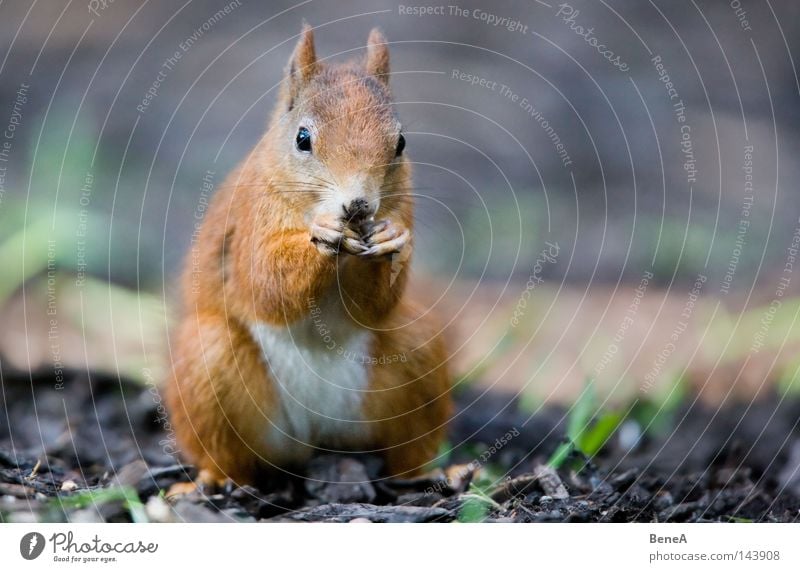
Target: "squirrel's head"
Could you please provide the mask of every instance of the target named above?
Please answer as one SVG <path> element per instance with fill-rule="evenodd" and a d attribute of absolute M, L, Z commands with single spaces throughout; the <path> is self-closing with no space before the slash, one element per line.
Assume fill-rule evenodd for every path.
<path fill-rule="evenodd" d="M 288 192 L 285 196 L 309 204 L 308 215 L 327 213 L 356 218 L 367 218 L 374 215 L 383 201 L 392 202 L 392 198 L 408 191 L 403 186 L 409 173 L 403 154 L 405 143 L 401 125 L 394 112 L 388 85 L 389 73 L 389 55 L 386 40 L 377 28 L 369 34 L 366 57 L 359 61 L 332 65 L 317 60 L 312 29 L 306 24 L 287 68 L 280 98 L 267 136 L 272 157 L 278 158 L 280 176 L 275 177 L 274 188 Z"/>

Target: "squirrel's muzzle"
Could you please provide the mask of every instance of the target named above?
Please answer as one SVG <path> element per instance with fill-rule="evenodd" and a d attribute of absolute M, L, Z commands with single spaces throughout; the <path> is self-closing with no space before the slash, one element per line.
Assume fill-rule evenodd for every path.
<path fill-rule="evenodd" d="M 352 199 L 349 205 L 344 205 L 344 212 L 345 218 L 349 224 L 358 225 L 374 213 L 373 213 L 369 203 L 366 199 L 362 198 Z"/>

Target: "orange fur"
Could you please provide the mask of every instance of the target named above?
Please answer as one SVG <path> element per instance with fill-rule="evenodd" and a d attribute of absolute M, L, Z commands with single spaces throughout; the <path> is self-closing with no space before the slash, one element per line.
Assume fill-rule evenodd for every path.
<path fill-rule="evenodd" d="M 228 477 L 239 483 L 253 483 L 264 468 L 289 468 L 302 464 L 316 448 L 380 451 L 386 460 L 387 475 L 417 475 L 435 456 L 450 414 L 447 356 L 435 322 L 404 296 L 412 245 L 413 218 L 410 167 L 403 157 L 395 157 L 400 132 L 388 91 L 389 54 L 382 34 L 372 31 L 365 62 L 326 66 L 316 60 L 311 29 L 305 26 L 286 73 L 284 85 L 267 133 L 214 197 L 197 243 L 198 249 L 184 273 L 183 318 L 173 342 L 173 373 L 168 388 L 168 401 L 177 437 L 188 459 L 197 464 L 202 482 L 219 484 Z M 304 420 L 283 419 L 284 426 L 308 425 L 307 442 L 282 437 L 276 427 L 287 406 L 281 379 L 275 379 L 252 329 L 258 326 L 279 337 L 297 324 L 307 324 L 316 304 L 320 315 L 333 322 L 346 339 L 367 340 L 368 355 L 343 358 L 332 354 L 314 358 L 336 370 L 336 359 L 366 360 L 367 392 L 342 388 L 356 400 L 362 421 L 333 436 L 318 429 L 312 412 L 302 411 Z M 354 199 L 363 199 L 373 211 L 366 227 L 355 227 L 343 212 Z M 303 122 L 310 122 L 312 152 L 300 153 L 294 137 Z M 299 355 L 318 342 L 313 337 L 292 339 Z M 301 380 L 305 384 L 326 384 L 322 370 Z M 265 348 L 271 359 L 284 359 L 277 346 Z"/>

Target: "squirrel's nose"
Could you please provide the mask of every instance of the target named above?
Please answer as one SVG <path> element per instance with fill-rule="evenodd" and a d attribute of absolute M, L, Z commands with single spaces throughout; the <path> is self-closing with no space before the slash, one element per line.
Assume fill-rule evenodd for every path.
<path fill-rule="evenodd" d="M 353 222 L 357 223 L 371 216 L 374 212 L 367 200 L 363 198 L 352 199 L 349 205 L 343 205 L 344 214 L 348 222 Z"/>

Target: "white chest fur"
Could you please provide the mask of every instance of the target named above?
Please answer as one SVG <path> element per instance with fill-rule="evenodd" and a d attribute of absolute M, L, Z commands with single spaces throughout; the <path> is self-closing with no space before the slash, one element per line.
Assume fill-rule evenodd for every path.
<path fill-rule="evenodd" d="M 261 349 L 264 361 L 278 394 L 279 403 L 271 417 L 266 441 L 273 447 L 289 448 L 305 445 L 325 445 L 334 447 L 363 441 L 369 429 L 362 412 L 362 405 L 369 383 L 367 367 L 365 363 L 370 351 L 371 332 L 354 327 L 336 312 L 331 314 L 315 309 L 309 318 L 286 327 L 257 323 L 251 326 L 251 332 Z"/>

